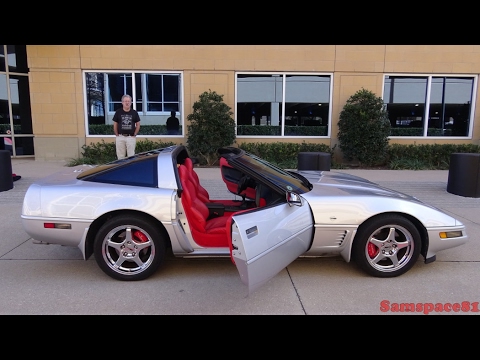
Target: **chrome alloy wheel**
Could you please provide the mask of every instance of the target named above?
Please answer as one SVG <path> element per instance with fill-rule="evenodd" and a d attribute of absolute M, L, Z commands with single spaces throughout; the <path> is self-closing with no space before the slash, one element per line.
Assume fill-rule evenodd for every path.
<path fill-rule="evenodd" d="M 398 214 L 382 214 L 368 220 L 358 228 L 352 247 L 352 257 L 359 266 L 367 273 L 376 277 L 396 277 L 408 271 L 416 262 L 420 254 L 422 239 L 419 230 L 414 223 L 405 216 Z"/>
<path fill-rule="evenodd" d="M 102 244 L 102 255 L 105 262 L 112 270 L 120 274 L 133 274 L 141 272 L 150 266 L 155 256 L 155 245 L 150 235 L 140 228 L 129 225 L 123 225 L 113 228 L 105 237 Z"/>
<path fill-rule="evenodd" d="M 375 269 L 384 272 L 390 272 L 398 270 L 410 262 L 414 253 L 415 247 L 412 234 L 404 227 L 397 225 L 385 225 L 375 231 L 369 238 L 366 244 L 365 251 L 366 258 L 370 265 Z"/>

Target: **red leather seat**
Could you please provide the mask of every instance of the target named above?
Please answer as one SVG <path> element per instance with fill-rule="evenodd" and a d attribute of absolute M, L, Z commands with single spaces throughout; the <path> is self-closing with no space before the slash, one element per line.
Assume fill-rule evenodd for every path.
<path fill-rule="evenodd" d="M 198 198 L 204 202 L 206 202 L 205 203 L 210 201 L 208 192 L 200 183 L 200 181 L 197 173 L 194 171 L 193 162 L 190 158 L 186 158 L 184 162 L 184 164 L 186 168 L 192 177 L 192 180 L 196 186 L 197 194 Z"/>
<path fill-rule="evenodd" d="M 185 165 L 180 165 L 178 169 L 183 191 L 181 195 L 181 201 L 189 224 L 193 239 L 201 246 L 208 247 L 228 247 L 227 229 L 226 228 L 227 221 L 234 213 L 226 213 L 222 216 L 216 217 L 209 219 L 210 212 L 205 204 L 197 195 L 196 187 L 192 180 L 188 170 Z"/>
<path fill-rule="evenodd" d="M 239 206 L 240 202 L 239 201 L 222 199 L 210 199 L 210 196 L 207 190 L 201 185 L 200 180 L 197 173 L 195 172 L 193 164 L 191 158 L 185 158 L 184 164 L 188 171 L 191 177 L 191 181 L 192 181 L 195 187 L 197 196 L 202 202 L 207 203 L 220 203 L 226 206 Z"/>

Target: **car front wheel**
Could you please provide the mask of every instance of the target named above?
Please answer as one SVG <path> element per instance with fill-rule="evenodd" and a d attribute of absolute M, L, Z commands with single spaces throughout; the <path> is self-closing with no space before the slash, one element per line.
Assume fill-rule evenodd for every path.
<path fill-rule="evenodd" d="M 411 221 L 400 215 L 391 214 L 379 216 L 368 221 L 359 228 L 355 237 L 352 249 L 352 256 L 357 265 L 367 273 L 373 276 L 385 278 L 398 276 L 405 273 L 414 265 L 418 258 L 420 253 L 421 239 L 420 233 Z"/>
<path fill-rule="evenodd" d="M 162 231 L 156 227 L 152 225 L 145 219 L 139 216 L 125 215 L 120 215 L 109 220 L 100 228 L 96 236 L 94 244 L 94 253 L 95 259 L 99 267 L 108 275 L 113 278 L 118 280 L 131 281 L 142 280 L 152 275 L 164 261 L 165 257 L 165 239 Z"/>

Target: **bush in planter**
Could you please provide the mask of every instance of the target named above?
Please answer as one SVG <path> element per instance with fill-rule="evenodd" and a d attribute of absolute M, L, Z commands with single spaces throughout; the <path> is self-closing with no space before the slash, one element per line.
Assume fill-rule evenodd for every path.
<path fill-rule="evenodd" d="M 382 98 L 367 90 L 361 89 L 349 98 L 340 114 L 338 123 L 339 131 L 338 133 L 339 147 L 347 161 L 357 160 L 361 165 L 372 166 L 385 164 L 387 153 L 388 144 L 391 127 L 388 117 L 388 113 L 384 105 Z"/>
<path fill-rule="evenodd" d="M 232 116 L 233 114 L 230 107 L 223 102 L 223 95 L 219 95 L 214 91 L 209 90 L 199 95 L 199 100 L 194 103 L 193 108 L 193 112 L 186 117 L 191 122 L 187 126 L 188 132 L 187 145 L 190 155 L 197 158 L 200 164 L 213 165 L 218 161 L 217 149 L 222 147 L 232 145 L 235 141 L 235 122 Z"/>

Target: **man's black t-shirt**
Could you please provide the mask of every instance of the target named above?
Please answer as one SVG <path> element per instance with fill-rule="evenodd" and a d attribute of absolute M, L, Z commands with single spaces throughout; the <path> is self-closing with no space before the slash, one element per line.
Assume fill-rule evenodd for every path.
<path fill-rule="evenodd" d="M 135 131 L 135 124 L 141 120 L 136 110 L 132 109 L 128 112 L 124 111 L 123 108 L 119 108 L 115 113 L 112 120 L 118 123 L 118 134 L 127 134 L 134 135 Z"/>

